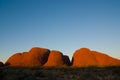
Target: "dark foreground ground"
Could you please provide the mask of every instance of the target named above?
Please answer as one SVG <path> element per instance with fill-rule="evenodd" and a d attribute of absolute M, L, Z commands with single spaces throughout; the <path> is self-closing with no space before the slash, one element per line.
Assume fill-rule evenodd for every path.
<path fill-rule="evenodd" d="M 1 67 L 0 70 L 0 80 L 120 80 L 120 65 L 119 67 L 117 66 L 118 67 L 113 66 L 115 67 L 111 67 L 99 68 L 95 67 L 79 68 L 73 68 L 69 67 L 57 68 L 53 67 L 49 68 L 42 68 L 44 67 L 39 68 L 35 67 L 30 68 L 26 68 L 10 67 Z"/>

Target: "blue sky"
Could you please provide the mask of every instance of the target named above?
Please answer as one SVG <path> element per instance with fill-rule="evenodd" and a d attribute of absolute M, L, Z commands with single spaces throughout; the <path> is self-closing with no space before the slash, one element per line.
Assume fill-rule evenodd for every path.
<path fill-rule="evenodd" d="M 95 50 L 101 52 L 106 53 L 111 56 L 120 59 L 120 1 L 118 0 L 0 0 L 0 61 L 1 61 L 5 62 L 8 58 L 9 57 L 15 53 L 20 52 L 28 51 L 33 47 L 41 47 L 58 50 L 71 57 L 72 57 L 73 53 L 75 50 L 83 47 L 87 47 L 93 50 Z"/>

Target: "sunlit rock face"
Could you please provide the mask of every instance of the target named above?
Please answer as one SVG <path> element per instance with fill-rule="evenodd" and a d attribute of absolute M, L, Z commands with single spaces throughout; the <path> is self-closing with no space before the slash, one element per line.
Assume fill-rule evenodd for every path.
<path fill-rule="evenodd" d="M 75 51 L 75 53 L 73 55 L 73 61 L 72 59 L 73 63 L 73 67 L 74 66 L 78 67 L 76 66 L 80 67 L 79 66 L 83 67 L 84 66 L 88 66 L 97 65 L 97 61 L 95 56 L 91 54 L 89 49 L 85 48 L 81 48 L 81 49 Z"/>
<path fill-rule="evenodd" d="M 0 61 L 0 67 L 3 67 L 4 66 L 3 62 Z"/>
<path fill-rule="evenodd" d="M 52 50 L 50 53 L 49 58 L 48 56 L 48 60 L 44 66 L 51 66 L 49 67 L 54 66 L 63 66 L 64 65 L 63 56 L 63 55 L 60 51 Z"/>
<path fill-rule="evenodd" d="M 95 56 L 98 63 L 98 66 L 102 67 L 107 66 L 120 66 L 120 60 L 113 58 L 103 53 L 102 53 L 95 51 L 91 51 L 91 53 Z"/>
<path fill-rule="evenodd" d="M 5 64 L 12 66 L 20 66 L 21 64 L 22 57 L 20 56 L 23 54 L 19 53 L 15 53 L 17 54 L 12 55 L 7 61 Z"/>
<path fill-rule="evenodd" d="M 25 67 L 40 66 L 44 65 L 46 62 L 48 58 L 50 52 L 49 49 L 34 47 L 36 48 L 32 48 L 29 52 L 17 53 L 10 57 L 6 62 L 6 64 L 10 65 L 11 66 Z"/>
<path fill-rule="evenodd" d="M 72 66 L 78 67 L 82 67 L 95 66 L 101 67 L 110 66 L 116 66 L 120 65 L 120 60 L 115 59 L 105 54 L 99 52 L 93 51 L 91 51 L 87 48 L 82 48 L 80 49 L 75 51 L 75 53 L 73 55 Z"/>

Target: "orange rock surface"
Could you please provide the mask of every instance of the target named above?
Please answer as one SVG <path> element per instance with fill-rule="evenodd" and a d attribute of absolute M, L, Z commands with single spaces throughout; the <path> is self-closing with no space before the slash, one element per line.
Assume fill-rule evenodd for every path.
<path fill-rule="evenodd" d="M 91 51 L 91 53 L 95 56 L 98 63 L 98 66 L 102 67 L 107 66 L 118 66 L 119 65 L 120 67 L 120 60 L 113 58 L 103 53 L 102 53 L 95 51 Z"/>
<path fill-rule="evenodd" d="M 98 52 L 94 51 L 90 51 L 90 50 L 86 48 L 82 48 L 80 49 L 75 51 L 75 53 L 73 55 L 72 66 L 79 67 L 95 66 L 101 67 L 108 66 L 115 66 L 120 65 L 120 60 L 115 59 L 105 54 Z"/>
<path fill-rule="evenodd" d="M 72 59 L 73 63 L 73 66 L 89 66 L 96 65 L 97 64 L 96 57 L 90 53 L 90 50 L 86 48 L 82 48 L 76 51 L 75 52 L 73 56 L 73 61 Z"/>
<path fill-rule="evenodd" d="M 31 60 L 29 61 L 33 64 L 40 65 L 40 66 L 45 64 L 47 61 L 50 51 L 50 50 L 43 48 L 32 48 L 29 52 L 30 56 L 29 54 Z"/>
<path fill-rule="evenodd" d="M 50 51 L 48 49 L 35 47 L 36 48 L 32 48 L 29 52 L 17 53 L 10 57 L 6 62 L 6 64 L 9 64 L 11 66 L 26 67 L 28 67 L 31 66 L 29 67 L 34 66 L 43 66 L 41 65 L 45 64 L 46 60 L 47 61 Z"/>
<path fill-rule="evenodd" d="M 63 56 L 63 55 L 60 51 L 52 50 L 50 53 L 49 58 L 48 56 L 48 60 L 44 66 L 63 66 L 64 65 Z"/>
<path fill-rule="evenodd" d="M 17 53 L 15 54 L 9 58 L 5 64 L 7 64 L 13 66 L 20 66 L 21 64 L 22 57 L 20 56 L 23 54 L 19 53 Z"/>

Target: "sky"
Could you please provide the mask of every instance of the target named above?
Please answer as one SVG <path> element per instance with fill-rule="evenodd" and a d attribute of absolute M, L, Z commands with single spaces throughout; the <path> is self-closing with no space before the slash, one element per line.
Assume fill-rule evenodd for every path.
<path fill-rule="evenodd" d="M 67 55 L 71 58 L 74 52 L 78 49 L 84 47 L 97 51 L 105 53 L 108 55 L 112 56 L 112 57 L 120 59 L 120 0 L 0 0 L 0 61 L 4 62 L 11 56 L 15 53 L 28 51 L 33 47 L 38 47 L 47 48 L 51 50 L 58 50 Z"/>

